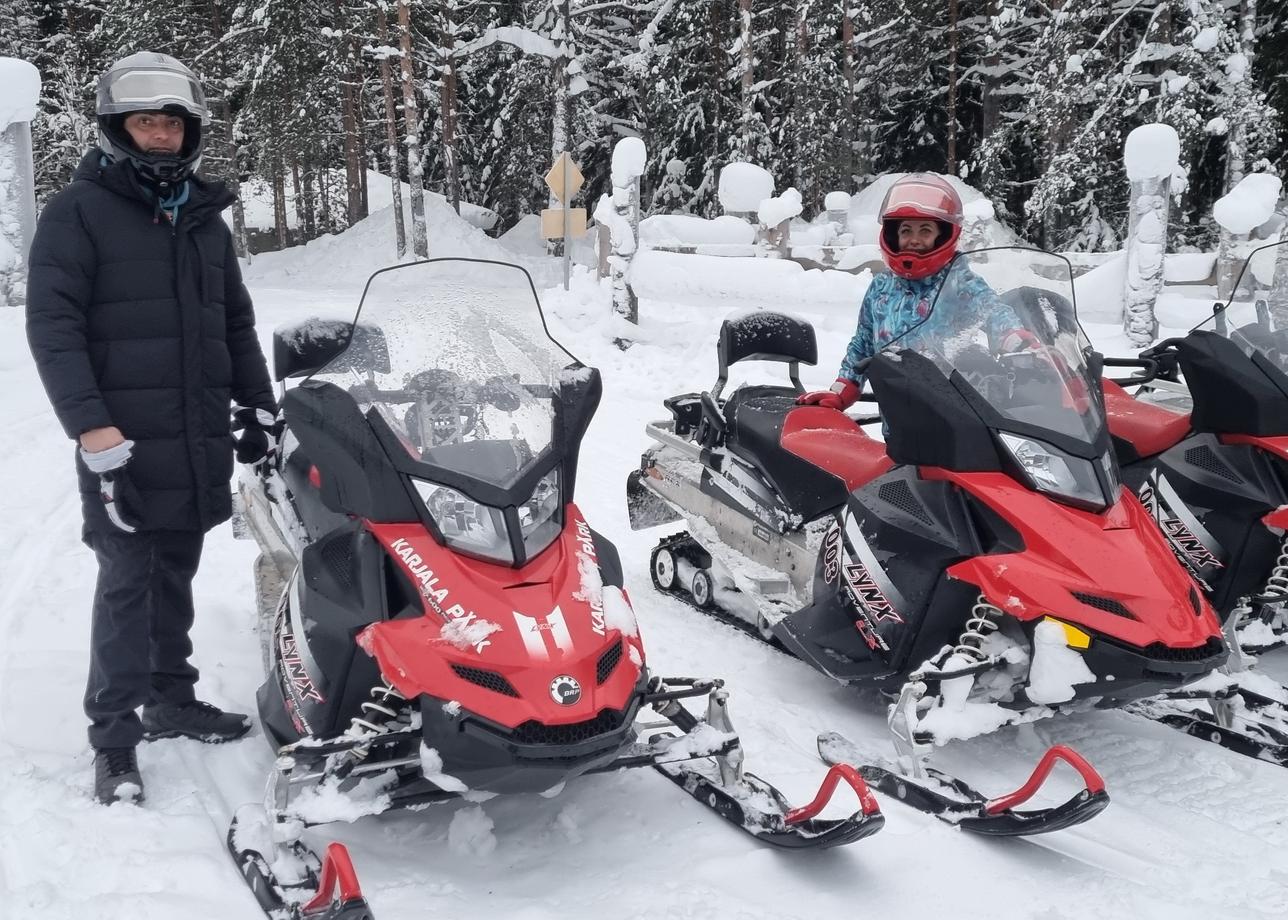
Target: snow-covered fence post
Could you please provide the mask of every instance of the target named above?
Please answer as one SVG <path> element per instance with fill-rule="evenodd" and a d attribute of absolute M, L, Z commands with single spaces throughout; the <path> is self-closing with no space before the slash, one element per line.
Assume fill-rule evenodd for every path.
<path fill-rule="evenodd" d="M 612 194 L 601 196 L 594 212 L 595 221 L 608 228 L 611 244 L 611 252 L 608 261 L 612 278 L 613 310 L 632 323 L 638 324 L 638 301 L 629 284 L 629 269 L 637 247 L 640 213 L 640 178 L 645 169 L 647 153 L 643 140 L 637 138 L 624 138 L 613 147 L 611 172 Z"/>
<path fill-rule="evenodd" d="M 848 221 L 851 196 L 843 191 L 833 191 L 826 194 L 824 201 L 824 207 L 827 217 L 832 229 L 832 234 L 835 239 L 848 232 Z"/>
<path fill-rule="evenodd" d="M 757 211 L 760 231 L 759 235 L 764 249 L 764 255 L 771 258 L 788 258 L 790 254 L 790 224 L 792 219 L 800 215 L 803 209 L 802 195 L 793 187 L 788 187 L 781 196 L 763 199 L 759 204 Z"/>
<path fill-rule="evenodd" d="M 36 114 L 41 88 L 41 80 L 37 67 L 25 61 L 11 58 L 0 58 L 0 306 L 25 303 L 26 264 L 35 227 L 34 171 L 31 142 L 30 123 Z"/>
<path fill-rule="evenodd" d="M 1163 287 L 1171 179 L 1178 169 L 1179 139 L 1175 129 L 1161 123 L 1139 126 L 1128 135 L 1124 151 L 1126 169 L 1131 185 L 1131 199 L 1129 209 L 1129 232 L 1126 248 L 1126 262 L 1123 328 L 1133 346 L 1144 347 L 1152 343 L 1159 332 L 1154 306 Z"/>
<path fill-rule="evenodd" d="M 1218 296 L 1222 301 L 1231 297 L 1242 265 L 1251 250 L 1250 234 L 1256 228 L 1267 222 L 1272 216 L 1282 188 L 1282 182 L 1278 177 L 1263 173 L 1254 173 L 1246 176 L 1228 193 L 1215 203 L 1213 213 L 1221 229 L 1218 252 L 1217 268 Z"/>
<path fill-rule="evenodd" d="M 718 187 L 718 197 L 725 214 L 741 218 L 751 223 L 758 223 L 757 213 L 762 202 L 773 197 L 775 183 L 772 175 L 766 170 L 752 163 L 738 161 L 727 164 L 720 172 Z M 767 239 L 762 226 L 757 235 L 756 243 L 763 246 Z"/>

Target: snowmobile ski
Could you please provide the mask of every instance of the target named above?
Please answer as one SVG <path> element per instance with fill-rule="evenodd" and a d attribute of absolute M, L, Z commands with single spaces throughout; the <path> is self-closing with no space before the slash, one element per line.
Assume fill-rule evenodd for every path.
<path fill-rule="evenodd" d="M 1282 701 L 1240 684 L 1240 676 L 1262 678 L 1261 683 L 1272 683 L 1262 675 L 1246 672 L 1226 676 L 1229 682 L 1226 686 L 1212 689 L 1181 689 L 1165 696 L 1139 701 L 1127 708 L 1133 713 L 1248 757 L 1288 767 L 1288 706 Z M 1210 677 L 1200 683 L 1211 683 Z"/>
<path fill-rule="evenodd" d="M 909 805 L 966 831 L 992 836 L 1027 836 L 1065 829 L 1090 820 L 1108 805 L 1109 799 L 1103 780 L 1090 764 L 1072 749 L 1062 745 L 1054 745 L 1043 756 L 1027 782 L 1014 792 L 989 799 L 961 780 L 931 767 L 924 766 L 922 778 L 909 777 L 891 763 L 871 759 L 850 740 L 837 733 L 823 733 L 818 736 L 818 750 L 823 761 L 832 765 L 848 762 L 859 763 L 858 772 L 869 784 Z M 1037 792 L 1058 760 L 1063 760 L 1077 771 L 1085 783 L 1085 788 L 1063 804 L 1044 809 L 1016 810 Z"/>
<path fill-rule="evenodd" d="M 238 811 L 230 825 L 227 837 L 227 847 L 256 900 L 270 920 L 375 920 L 363 895 L 357 875 L 346 847 L 339 843 L 331 843 L 322 859 L 299 840 L 284 844 L 274 844 L 264 811 L 256 806 L 246 806 Z M 297 877 L 297 882 L 280 879 L 278 867 L 289 867 Z M 271 860 L 266 854 L 275 854 Z"/>

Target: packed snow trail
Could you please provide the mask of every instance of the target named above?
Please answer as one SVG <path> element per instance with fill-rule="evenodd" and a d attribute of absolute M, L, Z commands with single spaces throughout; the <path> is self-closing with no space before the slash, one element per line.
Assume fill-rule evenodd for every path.
<path fill-rule="evenodd" d="M 1288 898 L 1288 770 L 1246 760 L 1123 713 L 1090 713 L 1007 730 L 942 751 L 939 764 L 991 793 L 1019 785 L 1044 747 L 1061 740 L 1083 751 L 1105 776 L 1114 803 L 1087 826 L 1030 840 L 988 841 L 954 831 L 930 817 L 885 800 L 886 829 L 871 839 L 837 851 L 786 854 L 757 846 L 648 770 L 583 778 L 555 797 L 525 796 L 449 805 L 314 829 L 309 843 L 338 839 L 348 844 L 378 920 L 421 918 L 703 918 L 944 917 L 960 920 L 1077 920 L 1098 915 L 1167 920 L 1279 917 Z M 261 915 L 223 848 L 223 827 L 233 807 L 261 799 L 272 756 L 260 733 L 225 747 L 170 740 L 143 746 L 139 755 L 149 795 L 146 807 L 95 805 L 81 708 L 95 562 L 80 541 L 71 449 L 48 408 L 27 352 L 19 310 L 0 313 L 0 423 L 12 436 L 0 462 L 6 493 L 0 543 L 0 635 L 0 719 L 0 889 L 5 916 L 46 920 L 219 918 L 257 920 Z M 666 529 L 632 534 L 625 519 L 624 482 L 646 442 L 642 424 L 663 414 L 662 397 L 709 386 L 715 375 L 714 338 L 722 315 L 747 304 L 673 305 L 644 301 L 636 345 L 623 353 L 611 343 L 622 330 L 607 313 L 607 291 L 581 275 L 571 292 L 544 295 L 553 334 L 604 374 L 605 398 L 583 448 L 577 499 L 590 521 L 619 547 L 653 668 L 660 673 L 723 676 L 751 767 L 803 802 L 824 774 L 814 750 L 816 734 L 829 729 L 887 751 L 885 725 L 872 701 L 740 633 L 653 591 L 647 571 L 648 551 Z M 200 607 L 194 637 L 203 697 L 250 712 L 261 676 L 250 574 L 254 545 L 234 541 L 226 525 L 210 535 L 196 586 Z M 300 286 L 316 280 L 283 272 L 297 252 L 259 259 L 250 276 L 266 347 L 275 326 L 314 314 L 351 315 L 364 270 L 383 264 L 374 252 L 350 252 L 352 276 L 325 278 L 345 290 Z M 782 303 L 819 325 L 822 359 L 805 382 L 829 382 L 855 321 L 852 312 L 811 313 L 808 303 Z M 1046 797 L 1055 802 L 1076 788 L 1073 778 L 1058 770 Z"/>

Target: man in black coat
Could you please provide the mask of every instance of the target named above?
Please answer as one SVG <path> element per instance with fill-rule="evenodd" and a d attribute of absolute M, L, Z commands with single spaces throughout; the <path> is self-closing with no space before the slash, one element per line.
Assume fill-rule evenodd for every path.
<path fill-rule="evenodd" d="M 201 87 L 189 69 L 166 55 L 139 53 L 121 60 L 100 79 L 98 91 L 99 146 L 86 153 L 71 184 L 51 199 L 42 212 L 31 252 L 28 286 L 28 338 L 43 384 L 66 434 L 80 443 L 76 461 L 84 520 L 83 536 L 100 564 L 93 608 L 90 674 L 84 703 L 95 753 L 96 795 L 104 803 L 143 796 L 134 748 L 142 738 L 186 736 L 212 742 L 238 738 L 250 728 L 249 718 L 196 700 L 189 634 L 193 619 L 192 585 L 206 532 L 230 517 L 234 445 L 229 413 L 234 401 L 241 435 L 235 452 L 244 463 L 263 459 L 271 448 L 275 403 L 265 360 L 256 338 L 252 306 L 221 211 L 234 200 L 223 184 L 196 179 L 207 112 Z"/>

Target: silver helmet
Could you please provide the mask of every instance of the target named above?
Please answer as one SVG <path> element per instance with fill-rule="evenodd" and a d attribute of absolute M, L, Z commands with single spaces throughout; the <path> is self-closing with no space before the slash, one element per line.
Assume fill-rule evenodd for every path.
<path fill-rule="evenodd" d="M 164 190 L 181 182 L 199 168 L 204 140 L 204 128 L 211 123 L 204 92 L 195 74 L 175 58 L 155 52 L 140 52 L 128 56 L 113 64 L 99 79 L 97 89 L 97 118 L 100 148 L 112 159 L 129 159 L 143 179 Z M 177 154 L 150 153 L 136 148 L 123 123 L 129 114 L 139 112 L 167 112 L 183 117 L 185 130 L 182 147 Z"/>

